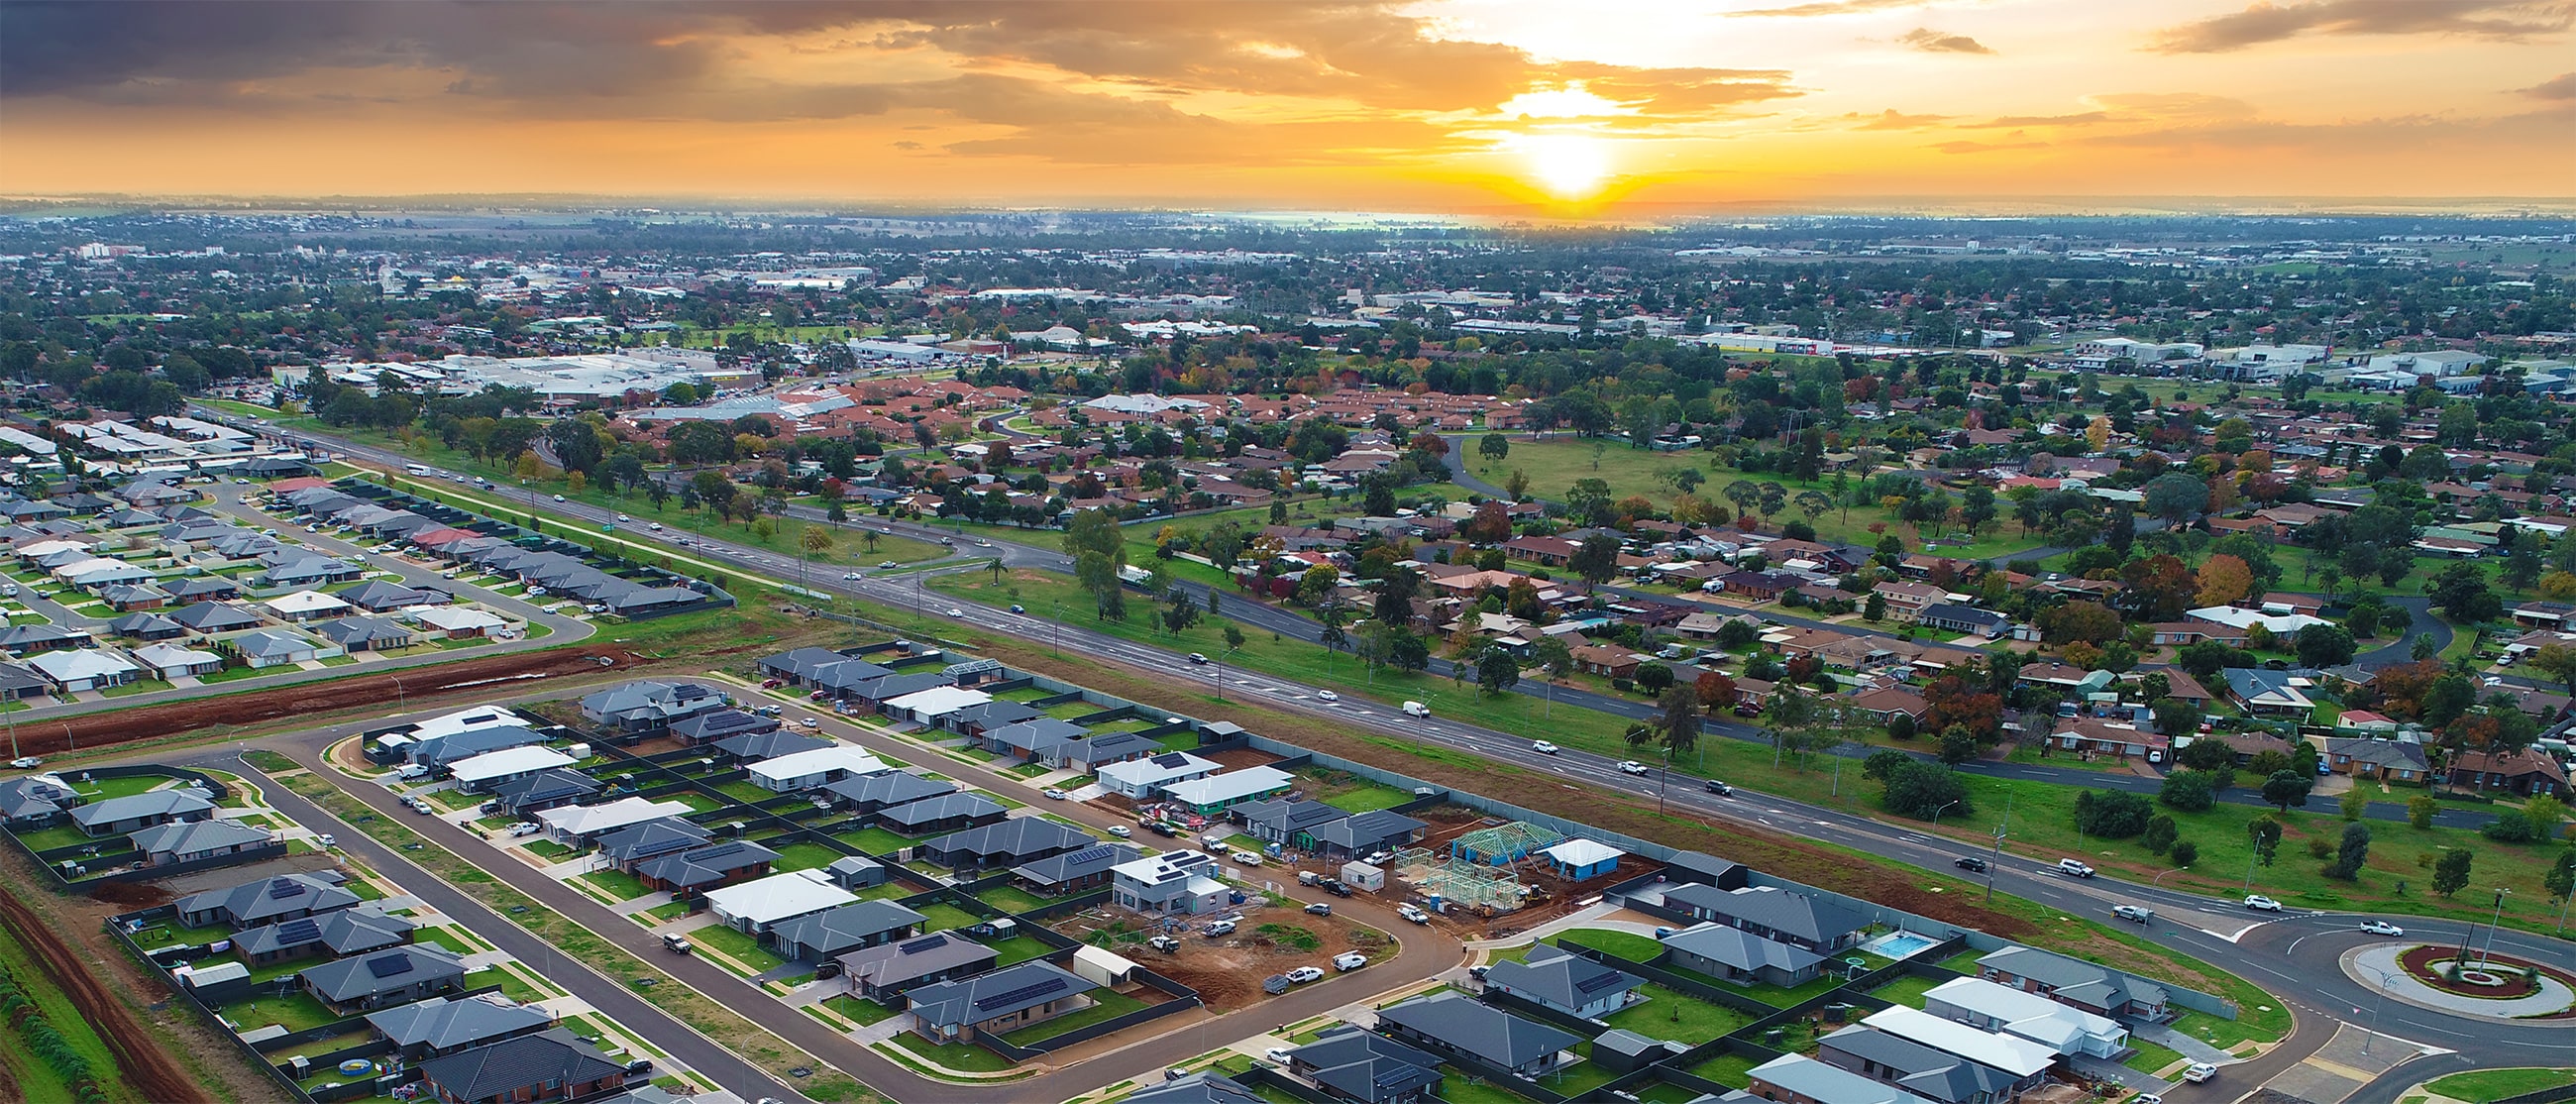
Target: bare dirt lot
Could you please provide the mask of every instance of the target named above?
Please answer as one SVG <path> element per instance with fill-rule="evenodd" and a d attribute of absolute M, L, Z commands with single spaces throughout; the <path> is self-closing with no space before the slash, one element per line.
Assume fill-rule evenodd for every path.
<path fill-rule="evenodd" d="M 1294 907 L 1268 906 L 1256 898 L 1241 908 L 1243 916 L 1235 935 L 1212 940 L 1187 929 L 1176 933 L 1182 944 L 1177 954 L 1155 952 L 1143 942 L 1151 930 L 1146 917 L 1104 905 L 1058 921 L 1054 929 L 1072 938 L 1090 940 L 1095 932 L 1110 932 L 1114 950 L 1197 990 L 1210 1010 L 1222 1012 L 1255 1004 L 1267 996 L 1262 989 L 1263 979 L 1304 965 L 1330 970 L 1332 957 L 1353 950 L 1376 956 L 1392 947 L 1383 934 L 1348 918 L 1310 916 Z"/>
<path fill-rule="evenodd" d="M 93 713 L 25 728 L 17 735 L 23 754 L 43 755 L 179 736 L 218 726 L 247 727 L 271 721 L 311 716 L 408 698 L 418 700 L 448 692 L 516 693 L 534 689 L 542 679 L 595 674 L 640 663 L 643 657 L 610 644 L 487 658 L 412 669 L 402 675 L 399 689 L 391 675 L 360 675 L 301 686 L 207 698 L 144 708 Z M 615 661 L 603 669 L 602 658 Z"/>

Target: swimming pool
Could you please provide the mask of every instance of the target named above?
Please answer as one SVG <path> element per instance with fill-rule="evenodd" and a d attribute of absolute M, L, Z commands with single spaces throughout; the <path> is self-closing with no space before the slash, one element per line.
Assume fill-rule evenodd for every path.
<path fill-rule="evenodd" d="M 1891 959 L 1904 959 L 1936 945 L 1939 941 L 1930 937 L 1903 931 L 1897 931 L 1876 938 L 1862 945 L 1857 949 Z"/>

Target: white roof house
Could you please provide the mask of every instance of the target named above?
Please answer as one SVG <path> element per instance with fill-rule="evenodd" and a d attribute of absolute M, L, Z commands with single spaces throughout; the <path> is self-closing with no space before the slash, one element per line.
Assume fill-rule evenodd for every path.
<path fill-rule="evenodd" d="M 1172 752 L 1101 766 L 1097 773 L 1104 788 L 1135 800 L 1149 800 L 1160 789 L 1173 783 L 1208 776 L 1220 770 L 1221 764 L 1184 752 Z"/>
<path fill-rule="evenodd" d="M 97 649 L 46 651 L 26 659 L 25 664 L 56 684 L 77 689 L 88 688 L 102 682 L 110 682 L 139 672 L 140 668 L 114 653 Z"/>
<path fill-rule="evenodd" d="M 1587 867 L 1606 861 L 1622 857 L 1627 853 L 1620 849 L 1588 838 L 1576 837 L 1541 850 L 1542 854 L 1562 865 L 1578 868 Z"/>
<path fill-rule="evenodd" d="M 2115 1021 L 2038 995 L 1980 978 L 1963 976 L 1926 992 L 1926 1012 L 1979 1028 L 2011 1034 L 2052 1048 L 2062 1055 L 2087 1054 L 2106 1058 L 2118 1055 L 2125 1047 L 2130 1032 Z"/>
<path fill-rule="evenodd" d="M 1901 1005 L 1878 1012 L 1861 1020 L 1864 1025 L 2007 1073 L 2019 1080 L 2045 1071 L 2054 1066 L 2059 1054 L 2049 1047 L 2017 1036 L 1993 1033 Z"/>
<path fill-rule="evenodd" d="M 2239 629 L 2246 629 L 2259 624 L 2277 636 L 2290 636 L 2307 627 L 2333 624 L 2325 619 L 2302 614 L 2272 614 L 2230 606 L 2215 606 L 2188 610 L 2186 616 L 2192 619 Z"/>
<path fill-rule="evenodd" d="M 750 934 L 760 934 L 775 924 L 858 901 L 857 896 L 814 876 L 821 871 L 800 871 L 775 875 L 709 892 L 705 897 L 719 922 Z"/>
<path fill-rule="evenodd" d="M 501 627 L 507 623 L 503 618 L 485 611 L 466 607 L 444 606 L 434 606 L 421 609 L 410 615 L 419 623 L 430 628 L 449 632 L 483 630 Z"/>
<path fill-rule="evenodd" d="M 263 602 L 283 619 L 293 621 L 336 615 L 352 608 L 350 604 L 334 596 L 314 591 L 298 591 Z"/>
<path fill-rule="evenodd" d="M 1198 808 L 1226 805 L 1284 789 L 1292 783 L 1294 776 L 1270 766 L 1255 766 L 1177 783 L 1164 787 L 1165 793 L 1175 801 Z"/>
<path fill-rule="evenodd" d="M 932 688 L 894 698 L 882 703 L 882 710 L 890 716 L 926 724 L 934 723 L 937 718 L 958 710 L 989 703 L 992 699 L 989 693 L 960 687 L 949 686 Z"/>
<path fill-rule="evenodd" d="M 415 722 L 406 734 L 416 740 L 434 739 L 493 727 L 530 727 L 537 723 L 507 708 L 491 706 L 478 706 Z"/>
<path fill-rule="evenodd" d="M 848 777 L 870 775 L 893 769 L 879 759 L 858 748 L 841 745 L 798 752 L 753 763 L 746 768 L 750 780 L 761 788 L 779 792 L 789 792 L 822 786 Z"/>
<path fill-rule="evenodd" d="M 132 651 L 133 657 L 165 678 L 174 672 L 184 674 L 209 665 L 220 667 L 223 661 L 221 656 L 213 652 L 197 650 L 166 642 L 148 644 Z"/>
<path fill-rule="evenodd" d="M 676 801 L 655 802 L 638 797 L 628 797 L 615 801 L 596 805 L 563 807 L 540 812 L 535 816 L 553 835 L 566 840 L 583 838 L 650 820 L 684 815 L 693 809 L 685 803 Z"/>
<path fill-rule="evenodd" d="M 76 561 L 54 568 L 50 574 L 73 586 L 87 586 L 118 582 L 137 582 L 150 580 L 153 576 L 151 572 L 119 559 L 93 557 L 89 559 Z"/>
<path fill-rule="evenodd" d="M 468 788 L 572 764 L 577 761 L 566 753 L 541 745 L 524 745 L 487 752 L 457 761 L 449 768 L 459 787 Z"/>

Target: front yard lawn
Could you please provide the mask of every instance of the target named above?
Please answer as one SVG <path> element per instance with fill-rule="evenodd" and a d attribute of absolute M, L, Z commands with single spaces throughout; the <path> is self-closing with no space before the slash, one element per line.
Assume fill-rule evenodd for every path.
<path fill-rule="evenodd" d="M 873 1001 L 846 994 L 826 998 L 820 1003 L 858 1026 L 866 1026 L 885 1020 L 897 1014 L 896 1010 Z"/>
<path fill-rule="evenodd" d="M 549 840 L 535 840 L 522 845 L 530 852 L 548 860 L 559 860 L 580 854 L 575 848 Z"/>
<path fill-rule="evenodd" d="M 652 891 L 635 875 L 612 869 L 607 869 L 581 875 L 581 880 L 607 892 L 613 900 L 623 901 L 646 895 Z"/>
<path fill-rule="evenodd" d="M 2576 1081 L 2576 1068 L 2524 1068 L 2472 1071 L 2446 1076 L 2432 1082 L 2426 1087 L 2435 1093 L 2461 1100 L 2495 1100 L 2556 1087 Z"/>
<path fill-rule="evenodd" d="M 291 1033 L 334 1022 L 341 1018 L 333 1014 L 311 995 L 299 991 L 283 997 L 264 997 L 224 1006 L 219 1010 L 225 1019 L 245 1030 L 273 1024 L 281 1026 Z"/>
<path fill-rule="evenodd" d="M 998 1072 L 1012 1068 L 1013 1062 L 992 1051 L 969 1043 L 933 1044 L 908 1030 L 895 1035 L 890 1042 L 920 1058 L 946 1068 L 966 1072 Z"/>
<path fill-rule="evenodd" d="M 783 958 L 761 946 L 754 938 L 735 929 L 718 924 L 702 927 L 686 933 L 687 937 L 699 945 L 710 948 L 745 967 L 752 973 L 761 973 L 785 964 Z"/>
<path fill-rule="evenodd" d="M 1083 1027 L 1148 1007 L 1142 999 L 1102 988 L 1089 994 L 1094 1001 L 1091 1006 L 1004 1034 L 1004 1040 L 1022 1046 L 1063 1035 Z"/>

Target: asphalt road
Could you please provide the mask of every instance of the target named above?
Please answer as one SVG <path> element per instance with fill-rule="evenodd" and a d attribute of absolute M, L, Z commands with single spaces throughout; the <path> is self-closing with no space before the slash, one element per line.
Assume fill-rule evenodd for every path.
<path fill-rule="evenodd" d="M 1177 654 L 1064 624 L 942 596 L 935 607 L 917 590 L 918 582 L 872 576 L 861 582 L 817 580 L 814 588 L 851 591 L 891 605 L 960 610 L 965 622 L 1039 643 L 1059 646 L 1288 708 L 1329 716 L 1361 728 L 1466 750 L 1633 795 L 1661 782 L 1659 772 L 1640 778 L 1619 772 L 1611 760 L 1577 751 L 1542 757 L 1522 737 L 1440 718 L 1414 718 L 1378 703 L 1353 699 L 1326 701 L 1311 687 L 1219 666 L 1186 664 Z M 1664 799 L 1688 808 L 1845 845 L 1931 870 L 1948 871 L 1959 847 L 1919 832 L 1739 789 L 1733 798 L 1704 794 L 1678 778 Z M 2354 993 L 2339 971 L 2277 967 L 2240 949 L 2250 932 L 2214 920 L 2210 928 L 2170 922 L 2153 925 L 2144 937 L 2226 967 L 2243 969 L 2251 980 L 2298 1006 L 2357 1023 L 2342 998 Z M 2047 873 L 2057 856 L 2003 857 L 1994 870 L 1998 890 L 2101 917 L 2117 899 L 2157 903 L 2161 911 L 2221 917 L 2239 910 L 2200 896 L 2102 877 L 2079 882 Z M 2564 1064 L 2576 1046 L 2560 1039 L 2563 1028 L 2529 1029 L 2479 1023 L 2454 1045 L 2439 1043 L 2482 1065 Z M 2463 1020 L 2390 1001 L 2380 1012 L 2382 1031 L 2422 1041 L 2463 1034 Z M 765 553 L 695 537 L 691 546 L 700 557 L 777 576 L 781 562 Z M 1046 567 L 1060 555 L 998 542 L 994 551 L 1008 562 Z M 2576 962 L 2576 946 L 2539 937 L 2512 936 L 2555 961 Z M 324 442 L 325 447 L 367 455 L 380 463 L 408 463 L 401 457 Z M 2443 922 L 2401 915 L 2392 920 L 2426 930 Z M 2364 916 L 2335 913 L 2332 923 L 2350 927 Z M 2082 772 L 2083 784 L 2098 784 L 2112 776 Z M 1267 610 L 1241 601 L 1226 604 L 1233 610 Z"/>

